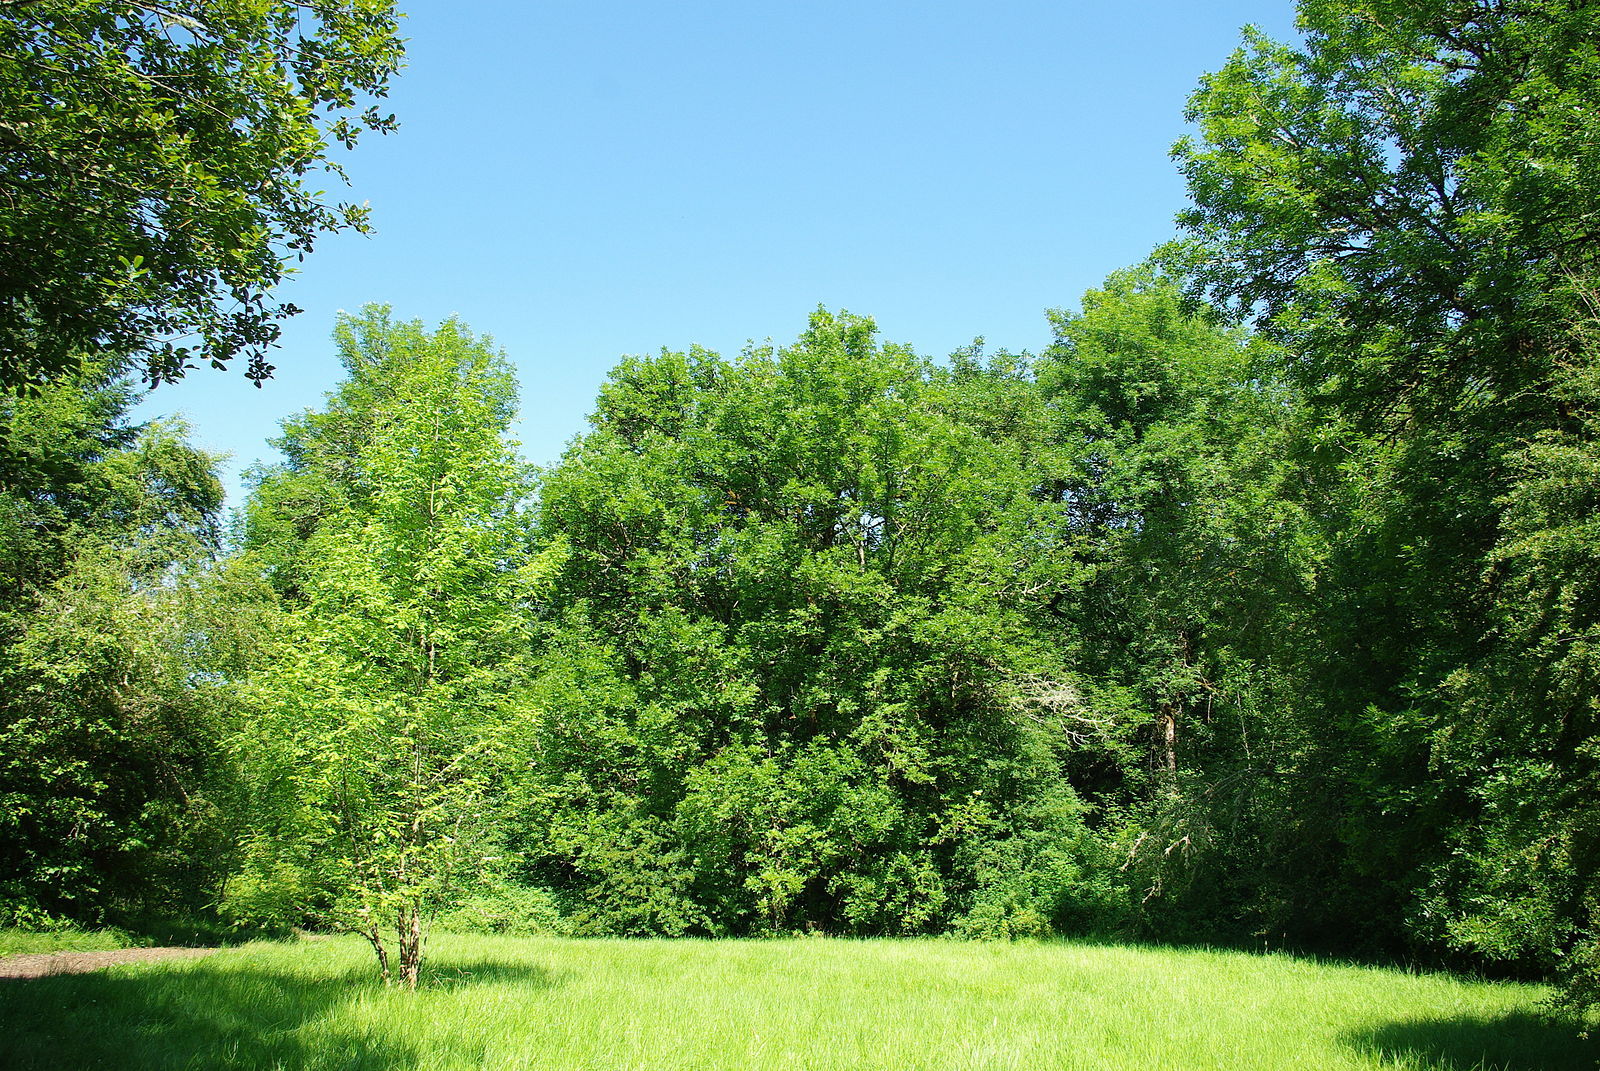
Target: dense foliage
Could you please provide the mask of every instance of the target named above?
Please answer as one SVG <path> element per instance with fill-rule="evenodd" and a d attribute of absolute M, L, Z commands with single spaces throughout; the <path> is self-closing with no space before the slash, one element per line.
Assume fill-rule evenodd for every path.
<path fill-rule="evenodd" d="M 720 933 L 814 928 L 853 933 L 906 933 L 957 925 L 985 930 L 1071 928 L 1096 915 L 1107 895 L 1099 855 L 1062 764 L 1082 712 L 1073 677 L 1048 628 L 1048 592 L 1061 570 L 1060 505 L 1036 494 L 1045 460 L 1034 440 L 1044 411 L 1016 361 L 963 359 L 938 370 L 900 346 L 879 346 L 869 320 L 819 312 L 793 347 L 751 350 L 732 363 L 702 351 L 624 362 L 602 390 L 594 428 L 541 486 L 540 535 L 562 545 L 536 695 L 542 713 L 541 760 L 523 794 L 529 873 L 572 896 L 581 930 Z"/>
<path fill-rule="evenodd" d="M 0 461 L 0 908 L 11 917 L 138 915 L 165 899 L 192 910 L 205 906 L 203 887 L 219 879 L 218 709 L 204 677 L 227 665 L 232 613 L 195 582 L 198 564 L 215 544 L 215 515 L 222 501 L 211 458 L 187 445 L 181 425 L 133 426 L 126 417 L 134 394 L 127 382 L 94 369 L 32 397 L 0 399 L 0 419 L 8 431 Z"/>
<path fill-rule="evenodd" d="M 197 360 L 219 367 L 243 354 L 253 380 L 271 374 L 265 353 L 277 336 L 277 321 L 297 310 L 272 298 L 290 260 L 304 255 L 321 233 L 367 226 L 364 206 L 330 203 L 314 184 L 325 171 L 342 178 L 331 144 L 353 145 L 362 130 L 386 131 L 394 123 L 368 102 L 383 95 L 402 54 L 393 4 L 376 0 L 314 0 L 308 3 L 200 0 L 158 5 L 92 0 L 8 0 L 0 5 L 0 205 L 0 387 L 58 379 L 89 349 L 135 358 L 151 382 L 177 379 Z"/>
<path fill-rule="evenodd" d="M 1333 889 L 1360 875 L 1376 906 L 1363 929 L 1378 941 L 1446 942 L 1488 956 L 1593 963 L 1596 925 L 1594 665 L 1588 651 L 1597 545 L 1579 535 L 1593 522 L 1592 313 L 1600 108 L 1600 29 L 1588 4 L 1563 0 L 1435 4 L 1305 2 L 1301 7 L 1306 46 L 1298 51 L 1253 37 L 1191 102 L 1201 135 L 1176 149 L 1196 203 L 1183 219 L 1200 240 L 1196 285 L 1213 298 L 1252 313 L 1262 333 L 1284 346 L 1286 371 L 1311 408 L 1303 467 L 1313 493 L 1301 496 L 1321 547 L 1313 600 L 1297 618 L 1311 642 L 1273 651 L 1296 683 L 1286 710 L 1305 728 L 1308 748 L 1289 800 L 1310 822 L 1301 834 L 1334 862 Z M 1361 915 L 1359 900 L 1328 920 L 1335 933 Z"/>
<path fill-rule="evenodd" d="M 412 982 L 429 916 L 460 926 L 598 934 L 947 933 L 999 936 L 1116 932 L 1423 958 L 1563 979 L 1574 1006 L 1600 996 L 1600 290 L 1592 263 L 1600 144 L 1600 24 L 1580 0 L 1303 2 L 1299 47 L 1254 35 L 1191 99 L 1196 133 L 1174 149 L 1192 191 L 1187 238 L 1051 316 L 1055 342 L 1037 358 L 968 350 L 937 362 L 880 339 L 871 320 L 820 309 L 792 345 L 623 359 L 601 389 L 589 432 L 537 478 L 507 440 L 515 392 L 505 360 L 454 322 L 431 332 L 372 308 L 337 329 L 348 377 L 322 409 L 286 423 L 282 465 L 259 472 L 225 564 L 208 563 L 217 497 L 208 462 L 172 427 L 127 427 L 125 387 L 88 373 L 7 405 L 0 465 L 0 790 L 7 800 L 0 889 L 11 912 L 92 917 L 134 900 L 219 904 L 232 920 L 345 928 L 364 934 L 387 966 L 387 927 L 398 929 L 401 977 Z"/>

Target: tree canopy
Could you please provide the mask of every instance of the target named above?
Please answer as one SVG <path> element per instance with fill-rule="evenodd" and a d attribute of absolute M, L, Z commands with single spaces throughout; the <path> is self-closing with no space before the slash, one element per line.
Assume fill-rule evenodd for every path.
<path fill-rule="evenodd" d="M 400 981 L 415 988 L 429 914 L 486 854 L 489 802 L 504 754 L 531 728 L 524 690 L 532 624 L 523 613 L 538 576 L 521 511 L 529 484 L 505 434 L 514 412 L 514 385 L 502 358 L 456 323 L 430 333 L 374 307 L 341 321 L 336 337 L 349 378 L 323 414 L 311 414 L 285 430 L 286 467 L 261 474 L 245 533 L 244 562 L 259 558 L 280 593 L 279 639 L 243 688 L 252 716 L 237 740 L 247 757 L 251 823 L 232 908 L 245 918 L 264 909 L 281 918 L 314 911 L 370 940 L 387 982 L 392 930 Z M 276 487 L 317 488 L 328 507 L 309 517 Z"/>
<path fill-rule="evenodd" d="M 258 382 L 272 372 L 266 354 L 278 335 L 278 321 L 298 310 L 272 297 L 291 263 L 311 250 L 319 234 L 368 227 L 365 206 L 327 201 L 315 184 L 320 173 L 344 177 L 330 150 L 354 145 L 362 131 L 388 131 L 395 121 L 375 108 L 403 55 L 393 3 L 372 0 L 313 0 L 307 3 L 198 0 L 175 4 L 102 3 L 91 0 L 10 0 L 0 4 L 0 296 L 0 387 L 37 384 L 69 372 L 84 353 L 128 357 L 151 383 L 174 380 L 199 362 L 218 367 L 243 356 L 248 377 Z"/>

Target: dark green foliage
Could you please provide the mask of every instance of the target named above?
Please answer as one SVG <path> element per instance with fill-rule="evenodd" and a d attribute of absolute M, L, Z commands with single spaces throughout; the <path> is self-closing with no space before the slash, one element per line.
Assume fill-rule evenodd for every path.
<path fill-rule="evenodd" d="M 1553 392 L 1571 423 L 1544 431 L 1510 454 L 1511 484 L 1497 504 L 1502 510 L 1499 538 L 1484 562 L 1481 580 L 1496 590 L 1486 656 L 1446 680 L 1446 695 L 1461 706 L 1462 723 L 1439 748 L 1443 762 L 1484 772 L 1467 786 L 1479 821 L 1456 832 L 1453 858 L 1435 869 L 1429 905 L 1453 940 L 1495 959 L 1531 958 L 1560 968 L 1569 981 L 1568 997 L 1576 1006 L 1600 1004 L 1600 884 L 1600 722 L 1596 706 L 1600 673 L 1600 420 L 1594 324 L 1578 324 Z"/>
<path fill-rule="evenodd" d="M 198 577 L 199 563 L 214 544 L 214 516 L 222 496 L 211 458 L 185 443 L 180 425 L 130 425 L 125 416 L 133 395 L 124 381 L 96 372 L 47 388 L 36 396 L 0 400 L 5 434 L 0 486 L 4 571 L 0 589 L 0 898 L 9 912 L 58 914 L 86 921 L 195 907 L 209 895 L 226 860 L 217 742 L 217 708 L 206 681 L 224 664 L 235 626 Z"/>
<path fill-rule="evenodd" d="M 361 105 L 383 93 L 402 56 L 394 5 L 376 0 L 315 0 L 305 3 L 198 0 L 167 6 L 75 0 L 9 0 L 0 6 L 0 205 L 0 388 L 42 383 L 70 372 L 84 351 L 132 356 L 151 382 L 175 380 L 199 360 L 219 367 L 243 353 L 252 380 L 271 374 L 264 354 L 278 335 L 278 320 L 299 310 L 271 298 L 290 257 L 303 257 L 320 234 L 367 226 L 364 206 L 328 203 L 314 184 L 319 174 L 343 175 L 329 154 L 333 142 L 351 147 L 362 130 L 387 131 L 395 121 Z"/>
<path fill-rule="evenodd" d="M 1071 508 L 1070 545 L 1084 567 L 1085 581 L 1056 601 L 1063 634 L 1089 684 L 1089 703 L 1117 744 L 1114 759 L 1075 770 L 1075 780 L 1121 819 L 1122 871 L 1139 906 L 1142 927 L 1167 939 L 1186 936 L 1231 940 L 1261 926 L 1282 934 L 1282 910 L 1240 888 L 1274 870 L 1260 839 L 1283 826 L 1284 814 L 1268 801 L 1286 760 L 1301 745 L 1280 708 L 1291 696 L 1273 659 L 1308 595 L 1312 558 L 1303 514 L 1290 493 L 1297 471 L 1286 445 L 1303 415 L 1298 396 L 1282 381 L 1279 351 L 1186 310 L 1176 282 L 1147 267 L 1118 274 L 1086 297 L 1081 315 L 1055 314 L 1057 341 L 1041 365 L 1040 384 L 1053 406 L 1057 437 L 1070 464 L 1051 487 Z"/>
<path fill-rule="evenodd" d="M 1191 258 L 1199 289 L 1253 319 L 1285 351 L 1287 373 L 1307 396 L 1309 419 L 1293 433 L 1314 583 L 1267 653 L 1287 684 L 1284 717 L 1299 742 L 1277 796 L 1294 833 L 1279 887 L 1303 925 L 1307 900 L 1321 900 L 1324 937 L 1436 949 L 1445 944 L 1526 965 L 1583 962 L 1594 942 L 1594 693 L 1588 660 L 1593 350 L 1580 326 L 1594 270 L 1600 33 L 1591 6 L 1569 0 L 1337 4 L 1302 2 L 1303 51 L 1254 37 L 1190 102 L 1201 136 L 1176 148 L 1196 205 L 1182 218 L 1200 242 Z"/>
<path fill-rule="evenodd" d="M 1075 682 L 1052 643 L 1048 605 L 1060 577 L 1063 504 L 1038 496 L 1043 411 L 1021 364 L 1004 356 L 984 365 L 969 355 L 940 372 L 898 345 L 879 346 L 870 320 L 818 313 L 795 346 L 751 350 L 734 362 L 700 351 L 624 362 L 602 391 L 594 428 L 546 478 L 540 503 L 543 537 L 563 548 L 539 687 L 541 760 L 524 794 L 531 875 L 576 898 L 580 928 L 621 932 L 712 933 L 815 929 L 864 934 L 932 931 L 972 915 L 981 927 L 1084 928 L 1099 921 L 1106 898 L 1101 854 L 1062 770 L 1080 708 Z"/>

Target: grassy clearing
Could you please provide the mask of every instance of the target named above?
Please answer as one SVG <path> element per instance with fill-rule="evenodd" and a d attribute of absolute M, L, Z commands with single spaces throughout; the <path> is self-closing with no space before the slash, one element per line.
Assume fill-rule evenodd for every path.
<path fill-rule="evenodd" d="M 1593 1071 L 1600 1049 L 1537 1017 L 1539 989 L 1238 953 L 1069 944 L 1008 945 L 934 941 L 580 941 L 446 937 L 435 940 L 425 988 L 412 995 L 372 984 L 370 954 L 355 940 L 245 945 L 202 960 L 119 967 L 97 974 L 10 983 L 0 990 L 0 1065 L 9 1068 L 106 1068 L 549 1069 L 978 1069 L 1045 1068 L 1146 1071 L 1386 1068 L 1419 1071 Z"/>
<path fill-rule="evenodd" d="M 98 951 L 124 948 L 146 943 L 135 939 L 120 930 L 110 929 L 94 930 L 66 929 L 35 931 L 12 927 L 0 927 L 0 956 L 19 954 L 33 954 L 63 951 Z"/>

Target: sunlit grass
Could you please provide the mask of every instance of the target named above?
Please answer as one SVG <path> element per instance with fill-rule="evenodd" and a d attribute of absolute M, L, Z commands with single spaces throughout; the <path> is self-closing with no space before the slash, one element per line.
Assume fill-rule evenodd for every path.
<path fill-rule="evenodd" d="M 97 951 L 124 948 L 139 943 L 123 931 L 112 929 L 91 930 L 67 929 L 36 931 L 4 926 L 0 931 L 0 956 L 19 954 L 33 954 L 63 951 Z"/>
<path fill-rule="evenodd" d="M 551 939 L 439 938 L 434 942 L 425 987 L 414 995 L 374 985 L 369 951 L 356 940 L 244 945 L 206 959 L 120 967 L 101 974 L 8 983 L 0 992 L 0 1065 L 9 1068 L 295 1068 L 696 1069 L 1172 1069 L 1400 1068 L 1435 1071 L 1595 1069 L 1600 1051 L 1575 1038 L 1573 1027 L 1538 1019 L 1540 989 L 1241 953 L 1057 943 L 1012 945 L 935 941 L 571 941 Z"/>

